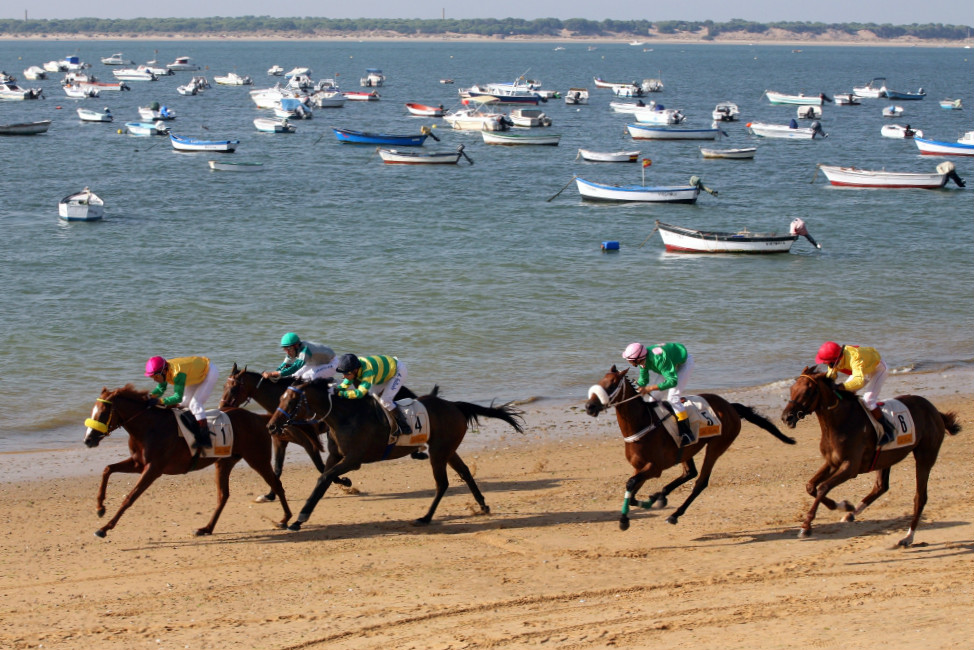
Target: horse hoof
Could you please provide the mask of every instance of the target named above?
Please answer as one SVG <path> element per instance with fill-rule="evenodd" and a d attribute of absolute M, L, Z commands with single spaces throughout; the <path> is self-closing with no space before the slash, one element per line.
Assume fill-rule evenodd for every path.
<path fill-rule="evenodd" d="M 806 539 L 811 537 L 811 530 L 807 528 L 801 528 L 799 532 L 798 537 L 800 539 Z"/>
<path fill-rule="evenodd" d="M 621 517 L 619 523 L 620 530 L 625 531 L 629 529 L 630 523 L 628 517 Z"/>
<path fill-rule="evenodd" d="M 301 529 L 301 522 L 296 521 L 288 526 L 287 527 L 288 530 L 295 531 L 300 531 Z"/>
<path fill-rule="evenodd" d="M 654 495 L 654 497 L 651 497 L 651 504 L 654 508 L 658 509 L 662 509 L 668 506 L 668 501 L 666 497 L 662 495 Z"/>
<path fill-rule="evenodd" d="M 843 517 L 842 521 L 845 522 L 853 522 L 855 521 L 855 517 L 854 513 L 850 512 Z"/>
<path fill-rule="evenodd" d="M 427 526 L 430 522 L 430 520 L 425 518 L 420 518 L 412 521 L 412 526 L 416 527 L 420 527 Z"/>
<path fill-rule="evenodd" d="M 104 516 L 106 512 L 106 510 L 103 506 L 102 508 L 98 508 L 96 511 L 97 516 L 100 518 Z"/>
<path fill-rule="evenodd" d="M 95 531 L 94 535 L 97 537 L 101 538 L 105 538 L 107 534 L 105 530 L 101 529 Z"/>
<path fill-rule="evenodd" d="M 666 522 L 670 524 L 675 525 L 678 523 L 678 517 L 675 515 L 670 515 L 666 520 Z"/>
<path fill-rule="evenodd" d="M 343 486 L 347 488 L 352 486 L 352 480 L 346 477 L 339 477 L 334 479 L 334 483 Z"/>
<path fill-rule="evenodd" d="M 487 515 L 491 514 L 490 513 L 490 508 L 488 505 L 484 504 L 482 505 L 481 506 L 481 510 L 482 514 Z"/>
<path fill-rule="evenodd" d="M 261 495 L 254 499 L 256 503 L 262 503 L 273 502 L 275 499 L 275 495 L 272 494 L 268 495 Z"/>
<path fill-rule="evenodd" d="M 202 528 L 195 531 L 194 536 L 200 537 L 201 536 L 211 535 L 212 531 L 206 528 Z"/>

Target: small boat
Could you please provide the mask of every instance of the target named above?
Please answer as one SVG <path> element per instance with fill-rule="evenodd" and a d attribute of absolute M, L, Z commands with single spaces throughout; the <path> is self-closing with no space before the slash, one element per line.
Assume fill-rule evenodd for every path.
<path fill-rule="evenodd" d="M 170 132 L 169 134 L 172 146 L 174 150 L 186 152 L 201 152 L 199 151 L 231 153 L 235 151 L 236 147 L 239 143 L 239 140 L 205 140 L 181 136 Z"/>
<path fill-rule="evenodd" d="M 102 219 L 104 215 L 104 201 L 86 187 L 82 191 L 65 197 L 59 201 L 58 208 L 59 217 L 66 221 L 96 221 Z"/>
<path fill-rule="evenodd" d="M 20 123 L 0 124 L 0 135 L 31 135 L 45 133 L 49 128 L 51 124 L 51 120 L 41 120 L 32 122 Z"/>
<path fill-rule="evenodd" d="M 251 77 L 245 75 L 241 76 L 234 72 L 230 72 L 226 75 L 220 76 L 214 76 L 214 82 L 221 85 L 233 85 L 237 86 L 248 85 L 253 85 L 253 81 Z"/>
<path fill-rule="evenodd" d="M 93 89 L 99 92 L 108 91 L 115 91 L 117 92 L 130 90 L 130 87 L 122 81 L 116 82 L 85 81 L 78 84 L 84 88 L 88 88 Z"/>
<path fill-rule="evenodd" d="M 101 58 L 101 63 L 105 65 L 114 65 L 118 66 L 127 65 L 134 65 L 134 61 L 124 58 L 122 53 L 117 53 L 107 57 Z"/>
<path fill-rule="evenodd" d="M 81 99 L 98 97 L 99 93 L 98 89 L 85 85 L 74 83 L 61 86 L 67 97 L 77 99 Z"/>
<path fill-rule="evenodd" d="M 275 64 L 266 71 L 269 76 L 283 76 L 285 70 L 279 65 Z"/>
<path fill-rule="evenodd" d="M 186 84 L 177 87 L 176 89 L 178 94 L 185 96 L 194 96 L 198 94 L 200 89 L 198 88 L 196 84 L 191 81 Z"/>
<path fill-rule="evenodd" d="M 923 137 L 923 131 L 913 129 L 908 125 L 904 126 L 896 124 L 889 124 L 883 126 L 881 129 L 881 134 L 883 137 L 894 138 L 904 138 Z"/>
<path fill-rule="evenodd" d="M 882 109 L 882 117 L 894 118 L 902 116 L 905 110 L 900 106 L 896 105 L 890 105 Z"/>
<path fill-rule="evenodd" d="M 633 139 L 640 140 L 715 140 L 721 132 L 719 128 L 694 129 L 659 127 L 647 126 L 640 124 L 628 124 L 626 128 Z"/>
<path fill-rule="evenodd" d="M 253 122 L 258 131 L 270 133 L 294 133 L 297 128 L 286 119 L 260 118 L 255 118 Z"/>
<path fill-rule="evenodd" d="M 797 117 L 799 119 L 819 119 L 822 115 L 822 111 L 821 107 L 812 105 L 804 105 L 798 107 L 796 111 Z"/>
<path fill-rule="evenodd" d="M 568 105 L 588 104 L 589 98 L 589 92 L 587 88 L 577 88 L 573 87 L 568 90 L 564 97 L 565 103 Z"/>
<path fill-rule="evenodd" d="M 125 123 L 125 129 L 130 135 L 139 136 L 164 135 L 168 135 L 168 128 L 163 121 L 158 121 L 154 123 L 148 122 L 129 122 Z"/>
<path fill-rule="evenodd" d="M 443 117 L 445 110 L 442 104 L 435 106 L 426 105 L 418 103 L 410 102 L 405 104 L 407 110 L 411 115 L 427 117 Z"/>
<path fill-rule="evenodd" d="M 636 109 L 632 113 L 636 121 L 642 124 L 670 125 L 679 124 L 685 121 L 685 115 L 678 109 L 667 109 L 661 105 L 653 103 L 655 105 Z"/>
<path fill-rule="evenodd" d="M 174 71 L 158 63 L 158 62 L 154 60 L 148 62 L 145 64 L 137 66 L 137 69 L 144 72 L 149 72 L 157 77 L 170 76 L 175 75 Z"/>
<path fill-rule="evenodd" d="M 887 98 L 893 100 L 907 101 L 914 100 L 921 100 L 925 98 L 926 94 L 923 88 L 919 88 L 917 92 L 913 93 L 909 92 L 902 92 L 891 90 L 887 88 L 886 95 Z"/>
<path fill-rule="evenodd" d="M 916 136 L 913 139 L 922 155 L 951 155 L 974 156 L 974 131 L 968 131 L 960 138 L 955 142 L 950 142 L 927 139 Z"/>
<path fill-rule="evenodd" d="M 210 169 L 214 171 L 225 171 L 249 173 L 263 171 L 263 162 L 237 162 L 210 160 L 208 163 Z"/>
<path fill-rule="evenodd" d="M 739 108 L 736 104 L 729 102 L 721 102 L 716 105 L 712 113 L 713 120 L 723 122 L 738 121 L 740 113 Z"/>
<path fill-rule="evenodd" d="M 583 149 L 579 149 L 576 159 L 580 157 L 584 160 L 591 162 L 637 162 L 640 152 L 639 150 L 633 151 L 601 152 Z"/>
<path fill-rule="evenodd" d="M 703 148 L 703 146 L 700 150 L 704 158 L 713 159 L 753 159 L 755 155 L 757 147 L 735 148 L 723 149 Z"/>
<path fill-rule="evenodd" d="M 498 145 L 533 145 L 556 146 L 560 143 L 561 134 L 549 134 L 539 135 L 531 133 L 518 133 L 507 131 L 500 132 L 492 131 L 482 131 L 481 135 L 485 144 Z"/>
<path fill-rule="evenodd" d="M 440 84 L 446 84 L 444 85 L 454 84 L 454 79 L 448 78 L 442 78 L 438 80 Z"/>
<path fill-rule="evenodd" d="M 519 108 L 510 111 L 509 118 L 513 123 L 514 126 L 525 127 L 544 127 L 551 126 L 552 122 L 550 118 L 542 110 L 535 108 Z"/>
<path fill-rule="evenodd" d="M 612 86 L 611 90 L 617 97 L 641 97 L 645 95 L 645 93 L 638 85 L 632 84 L 620 84 Z"/>
<path fill-rule="evenodd" d="M 148 70 L 137 68 L 121 68 L 123 69 L 113 70 L 112 74 L 117 79 L 127 81 L 155 81 L 159 78 L 156 74 Z"/>
<path fill-rule="evenodd" d="M 821 137 L 828 137 L 822 130 L 821 124 L 817 121 L 812 123 L 809 127 L 798 127 L 796 122 L 793 118 L 788 125 L 778 124 L 771 124 L 755 122 L 749 122 L 747 125 L 748 130 L 754 135 L 762 137 L 785 139 L 812 139 L 817 135 Z"/>
<path fill-rule="evenodd" d="M 27 68 L 23 73 L 26 80 L 34 81 L 39 80 L 43 80 L 47 78 L 47 72 L 42 67 L 34 65 Z"/>
<path fill-rule="evenodd" d="M 82 108 L 77 108 L 77 114 L 82 121 L 95 122 L 112 122 L 114 118 L 109 108 L 105 106 L 101 111 Z"/>
<path fill-rule="evenodd" d="M 462 97 L 461 101 L 464 105 L 468 105 L 473 102 L 485 103 L 484 102 L 500 105 L 507 105 L 520 106 L 527 105 L 536 106 L 544 100 L 537 93 L 525 94 L 513 94 L 505 95 L 468 89 L 466 96 Z"/>
<path fill-rule="evenodd" d="M 322 90 L 314 93 L 311 97 L 311 101 L 312 105 L 318 108 L 339 108 L 343 106 L 346 100 L 342 92 L 337 90 L 331 91 Z"/>
<path fill-rule="evenodd" d="M 0 100 L 14 100 L 18 101 L 23 100 L 39 99 L 44 91 L 40 88 L 25 89 L 13 83 L 0 83 Z"/>
<path fill-rule="evenodd" d="M 821 169 L 830 183 L 835 186 L 864 188 L 903 189 L 936 189 L 944 187 L 948 180 L 953 180 L 959 187 L 964 187 L 965 183 L 957 176 L 953 163 L 948 161 L 938 165 L 936 172 L 928 173 L 900 172 L 865 170 L 852 167 L 840 167 L 819 164 L 817 167 Z"/>
<path fill-rule="evenodd" d="M 335 135 L 339 142 L 343 143 L 360 144 L 406 146 L 422 146 L 428 136 L 427 130 L 418 135 L 398 135 L 357 131 L 347 129 L 333 128 Z"/>
<path fill-rule="evenodd" d="M 473 164 L 472 160 L 463 152 L 464 145 L 460 144 L 456 150 L 451 152 L 401 151 L 394 149 L 379 148 L 378 154 L 385 164 L 407 164 L 411 165 L 422 164 L 457 164 L 461 155 Z"/>
<path fill-rule="evenodd" d="M 385 77 L 382 73 L 381 69 L 375 68 L 366 68 L 366 75 L 360 79 L 360 85 L 363 87 L 382 87 L 385 81 Z"/>
<path fill-rule="evenodd" d="M 770 103 L 777 105 L 813 105 L 820 106 L 824 103 L 833 101 L 823 93 L 816 95 L 803 95 L 805 94 L 792 95 L 766 90 L 765 95 Z"/>
<path fill-rule="evenodd" d="M 615 202 L 655 202 L 678 203 L 695 203 L 701 189 L 705 189 L 697 177 L 691 178 L 691 184 L 684 186 L 658 186 L 630 185 L 622 186 L 592 182 L 576 177 L 575 179 L 579 192 L 583 199 L 594 201 Z"/>
<path fill-rule="evenodd" d="M 303 98 L 289 97 L 282 97 L 278 104 L 273 110 L 276 117 L 284 119 L 313 119 L 313 110 L 303 102 Z"/>
<path fill-rule="evenodd" d="M 963 108 L 961 99 L 944 99 L 939 102 L 940 108 L 948 110 L 960 110 Z M 26 77 L 26 70 L 25 75 Z"/>
<path fill-rule="evenodd" d="M 295 77 L 310 77 L 312 73 L 312 68 L 298 66 L 287 72 L 283 74 L 286 79 L 291 79 Z"/>
<path fill-rule="evenodd" d="M 886 77 L 877 77 L 862 86 L 854 87 L 853 92 L 854 95 L 861 98 L 884 98 L 887 96 Z"/>
<path fill-rule="evenodd" d="M 445 114 L 443 118 L 454 130 L 495 131 L 505 131 L 511 124 L 508 117 L 500 113 L 484 112 L 480 107 L 468 107 Z"/>
<path fill-rule="evenodd" d="M 647 104 L 641 100 L 634 102 L 628 102 L 612 101 L 609 105 L 613 112 L 633 114 L 638 110 L 655 107 L 656 103 L 652 100 Z"/>
<path fill-rule="evenodd" d="M 806 237 L 816 248 L 821 248 L 810 235 L 802 219 L 795 219 L 791 224 L 788 234 L 772 232 L 752 232 L 746 229 L 734 232 L 702 231 L 656 221 L 656 227 L 659 231 L 666 250 L 670 252 L 756 254 L 788 253 L 799 235 Z"/>
<path fill-rule="evenodd" d="M 15 83 L 16 79 L 14 76 L 9 74 L 2 70 L 0 70 L 0 83 Z"/>
<path fill-rule="evenodd" d="M 138 107 L 138 112 L 143 121 L 157 121 L 159 120 L 168 121 L 176 119 L 175 112 L 164 105 L 160 106 L 159 102 L 152 102 L 149 106 L 143 107 Z"/>
<path fill-rule="evenodd" d="M 172 71 L 195 71 L 200 70 L 200 66 L 192 62 L 191 58 L 186 56 L 175 57 L 177 58 L 173 62 L 166 65 L 166 68 Z"/>
<path fill-rule="evenodd" d="M 377 101 L 380 99 L 380 95 L 375 91 L 368 92 L 360 91 L 347 91 L 349 92 L 343 92 L 344 99 L 351 101 Z"/>
<path fill-rule="evenodd" d="M 853 93 L 834 94 L 834 100 L 837 105 L 861 105 L 861 102 L 858 96 Z"/>

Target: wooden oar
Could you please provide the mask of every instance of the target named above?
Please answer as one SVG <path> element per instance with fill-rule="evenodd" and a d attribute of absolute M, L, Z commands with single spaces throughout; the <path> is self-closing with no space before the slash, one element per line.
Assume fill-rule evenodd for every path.
<path fill-rule="evenodd" d="M 558 196 L 574 182 L 577 176 L 573 175 L 572 179 L 567 183 L 555 194 L 546 200 L 546 202 L 550 202 Z"/>

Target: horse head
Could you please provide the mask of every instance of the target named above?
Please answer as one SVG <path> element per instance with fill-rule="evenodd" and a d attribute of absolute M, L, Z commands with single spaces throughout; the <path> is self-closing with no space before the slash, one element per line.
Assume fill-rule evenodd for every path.
<path fill-rule="evenodd" d="M 90 448 L 96 447 L 102 439 L 110 435 L 112 431 L 122 427 L 156 403 L 154 399 L 149 396 L 148 392 L 139 390 L 130 385 L 112 391 L 104 387 L 96 401 L 90 417 L 85 420 L 86 431 L 83 443 Z"/>
<path fill-rule="evenodd" d="M 629 369 L 619 371 L 614 364 L 600 381 L 591 387 L 588 392 L 588 398 L 585 404 L 586 413 L 592 417 L 596 417 L 610 406 L 618 403 L 619 394 L 626 384 L 626 375 Z"/>
<path fill-rule="evenodd" d="M 782 412 L 781 419 L 790 428 L 795 428 L 798 422 L 809 414 L 814 413 L 823 408 L 833 408 L 839 400 L 836 393 L 838 389 L 832 381 L 826 377 L 826 373 L 817 371 L 817 366 L 811 366 L 804 369 L 791 387 L 790 392 L 790 398 Z"/>
<path fill-rule="evenodd" d="M 319 380 L 304 383 L 289 385 L 282 394 L 279 403 L 268 424 L 268 429 L 272 435 L 279 435 L 285 427 L 299 419 L 318 419 L 317 410 L 326 411 L 325 416 L 331 409 L 333 397 L 331 380 Z M 326 407 L 321 404 L 323 397 L 327 397 L 328 403 Z"/>
<path fill-rule="evenodd" d="M 245 380 L 247 370 L 246 366 L 242 369 L 238 370 L 238 366 L 235 362 L 225 383 L 219 406 L 220 409 L 244 406 L 253 396 L 253 388 L 246 385 Z"/>

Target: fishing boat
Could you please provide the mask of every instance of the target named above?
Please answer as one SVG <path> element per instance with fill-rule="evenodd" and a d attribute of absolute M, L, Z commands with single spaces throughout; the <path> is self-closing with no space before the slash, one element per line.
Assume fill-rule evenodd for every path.
<path fill-rule="evenodd" d="M 877 77 L 863 85 L 853 88 L 853 94 L 858 97 L 865 98 L 884 98 L 887 96 L 886 77 Z"/>
<path fill-rule="evenodd" d="M 192 138 L 175 134 L 170 132 L 169 135 L 173 149 L 182 152 L 212 152 L 233 153 L 240 140 L 207 140 Z"/>
<path fill-rule="evenodd" d="M 565 103 L 568 105 L 588 104 L 589 98 L 589 92 L 587 88 L 577 88 L 573 87 L 568 90 L 564 97 Z"/>
<path fill-rule="evenodd" d="M 42 88 L 33 88 L 29 89 L 23 88 L 13 83 L 0 83 L 0 100 L 14 101 L 38 99 L 42 96 L 43 92 Z"/>
<path fill-rule="evenodd" d="M 282 97 L 278 105 L 273 108 L 275 116 L 282 119 L 313 119 L 313 110 L 303 102 L 305 98 L 287 97 Z"/>
<path fill-rule="evenodd" d="M 735 104 L 730 102 L 722 102 L 717 104 L 712 112 L 712 118 L 716 121 L 729 122 L 738 120 L 740 113 L 739 107 Z"/>
<path fill-rule="evenodd" d="M 339 108 L 343 106 L 346 100 L 341 91 L 337 90 L 318 90 L 311 97 L 311 104 L 318 108 Z"/>
<path fill-rule="evenodd" d="M 796 111 L 797 119 L 819 119 L 822 115 L 822 111 L 821 107 L 812 105 L 805 105 L 797 107 Z"/>
<path fill-rule="evenodd" d="M 276 118 L 255 118 L 253 122 L 258 131 L 270 133 L 294 133 L 297 128 L 286 119 Z"/>
<path fill-rule="evenodd" d="M 251 77 L 246 75 L 240 75 L 234 72 L 229 72 L 225 75 L 213 75 L 214 82 L 221 85 L 231 85 L 236 86 L 249 85 L 253 85 L 253 81 Z"/>
<path fill-rule="evenodd" d="M 748 130 L 754 135 L 762 137 L 785 139 L 812 139 L 817 135 L 821 137 L 828 137 L 823 131 L 820 123 L 816 121 L 811 123 L 810 127 L 798 127 L 797 123 L 793 118 L 788 125 L 778 124 L 771 124 L 755 122 L 749 122 L 747 125 Z"/>
<path fill-rule="evenodd" d="M 468 107 L 445 114 L 442 118 L 455 130 L 494 131 L 502 131 L 508 129 L 512 124 L 507 116 L 501 113 L 486 112 L 479 107 Z"/>
<path fill-rule="evenodd" d="M 636 102 L 611 101 L 609 105 L 613 112 L 634 114 L 638 110 L 655 107 L 657 102 L 651 100 L 648 104 L 640 100 Z"/>
<path fill-rule="evenodd" d="M 247 161 L 237 162 L 225 161 L 209 160 L 208 163 L 210 169 L 214 171 L 224 171 L 248 173 L 263 171 L 264 167 L 262 162 L 253 162 Z"/>
<path fill-rule="evenodd" d="M 62 86 L 62 89 L 67 97 L 75 99 L 82 99 L 98 97 L 100 92 L 95 88 L 75 83 L 72 83 Z"/>
<path fill-rule="evenodd" d="M 268 76 L 283 76 L 285 70 L 279 65 L 274 64 L 267 71 Z"/>
<path fill-rule="evenodd" d="M 792 95 L 766 90 L 765 95 L 771 104 L 780 105 L 813 105 L 820 106 L 824 103 L 833 101 L 823 93 L 816 95 L 806 95 L 804 94 Z"/>
<path fill-rule="evenodd" d="M 360 86 L 365 87 L 382 87 L 385 81 L 385 77 L 380 69 L 376 68 L 366 68 L 366 75 L 360 79 Z"/>
<path fill-rule="evenodd" d="M 443 117 L 445 110 L 443 105 L 433 106 L 413 102 L 409 102 L 404 105 L 411 115 L 426 117 Z"/>
<path fill-rule="evenodd" d="M 138 112 L 143 121 L 157 121 L 159 120 L 168 121 L 176 119 L 175 112 L 167 107 L 156 102 L 152 102 L 149 106 L 142 107 L 138 107 Z"/>
<path fill-rule="evenodd" d="M 633 151 L 601 152 L 584 149 L 579 149 L 576 157 L 591 162 L 637 162 L 640 152 L 639 150 Z"/>
<path fill-rule="evenodd" d="M 720 133 L 720 128 L 690 129 L 647 126 L 642 124 L 628 124 L 626 128 L 633 139 L 638 140 L 715 140 Z"/>
<path fill-rule="evenodd" d="M 168 135 L 168 128 L 163 121 L 158 121 L 154 123 L 148 122 L 129 122 L 125 123 L 125 129 L 128 134 L 136 136 Z"/>
<path fill-rule="evenodd" d="M 561 134 L 545 134 L 523 133 L 507 131 L 498 132 L 494 131 L 482 131 L 481 135 L 485 144 L 498 145 L 537 145 L 556 146 L 560 143 Z"/>
<path fill-rule="evenodd" d="M 375 91 L 368 92 L 360 91 L 347 91 L 349 92 L 343 92 L 344 99 L 351 101 L 377 101 L 380 99 L 380 95 Z"/>
<path fill-rule="evenodd" d="M 83 88 L 87 88 L 94 89 L 99 92 L 108 91 L 125 91 L 130 90 L 130 87 L 122 81 L 114 82 L 84 81 L 78 84 Z"/>
<path fill-rule="evenodd" d="M 463 152 L 464 145 L 460 144 L 455 151 L 436 152 L 416 151 L 402 151 L 394 149 L 379 148 L 378 153 L 383 162 L 387 164 L 403 164 L 414 165 L 437 164 L 457 164 L 461 155 L 473 164 L 472 160 Z"/>
<path fill-rule="evenodd" d="M 904 111 L 903 107 L 896 105 L 890 105 L 882 109 L 882 117 L 894 118 L 899 117 L 903 115 Z"/>
<path fill-rule="evenodd" d="M 678 109 L 667 109 L 661 105 L 657 104 L 649 107 L 635 109 L 632 113 L 636 121 L 642 124 L 669 125 L 679 124 L 685 121 L 685 115 Z"/>
<path fill-rule="evenodd" d="M 502 95 L 470 89 L 466 91 L 466 96 L 462 96 L 461 103 L 468 106 L 471 102 L 487 100 L 491 103 L 502 105 L 530 105 L 537 106 L 542 100 L 541 96 L 536 94 L 524 95 Z"/>
<path fill-rule="evenodd" d="M 702 187 L 701 183 L 690 184 L 685 186 L 673 186 L 617 185 L 598 183 L 576 177 L 575 179 L 579 193 L 583 199 L 592 201 L 613 202 L 654 202 L 677 203 L 695 203 Z"/>
<path fill-rule="evenodd" d="M 913 138 L 921 154 L 926 155 L 951 155 L 974 156 L 974 131 L 969 131 L 955 142 L 940 141 L 918 137 Z"/>
<path fill-rule="evenodd" d="M 833 96 L 834 100 L 837 105 L 861 105 L 861 102 L 858 96 L 853 93 L 840 93 Z"/>
<path fill-rule="evenodd" d="M 901 139 L 906 138 L 923 137 L 923 130 L 913 129 L 908 125 L 904 126 L 896 124 L 890 124 L 888 125 L 884 125 L 881 129 L 881 135 L 884 137 Z"/>
<path fill-rule="evenodd" d="M 116 79 L 126 81 L 156 81 L 159 76 L 148 70 L 133 68 L 121 68 L 123 69 L 113 70 L 112 73 Z"/>
<path fill-rule="evenodd" d="M 66 221 L 96 221 L 102 219 L 104 215 L 104 201 L 86 187 L 82 191 L 65 197 L 60 200 L 58 206 L 59 217 Z"/>
<path fill-rule="evenodd" d="M 200 70 L 200 66 L 196 64 L 187 56 L 181 56 L 176 58 L 173 62 L 166 65 L 166 68 L 172 71 L 195 71 Z"/>
<path fill-rule="evenodd" d="M 47 78 L 47 72 L 40 66 L 33 65 L 26 68 L 23 72 L 25 79 L 30 81 L 43 80 Z"/>
<path fill-rule="evenodd" d="M 944 99 L 939 102 L 940 108 L 947 110 L 960 110 L 963 108 L 961 99 Z"/>
<path fill-rule="evenodd" d="M 347 129 L 333 128 L 333 132 L 340 143 L 401 146 L 422 146 L 428 136 L 428 132 L 425 128 L 419 135 L 399 135 L 359 131 Z"/>
<path fill-rule="evenodd" d="M 705 253 L 760 254 L 788 253 L 800 235 L 806 237 L 817 249 L 822 247 L 810 236 L 802 219 L 795 219 L 791 224 L 788 233 L 766 232 L 752 232 L 746 229 L 735 232 L 703 231 L 656 221 L 656 227 L 659 231 L 666 250 L 670 252 Z"/>
<path fill-rule="evenodd" d="M 966 185 L 956 173 L 953 163 L 946 161 L 937 166 L 937 171 L 929 173 L 901 172 L 866 170 L 850 167 L 842 167 L 819 164 L 817 167 L 821 169 L 830 183 L 835 186 L 864 188 L 903 189 L 936 189 L 944 187 L 948 180 L 953 180 L 960 188 Z"/>
<path fill-rule="evenodd" d="M 0 135 L 31 135 L 45 133 L 49 128 L 51 124 L 51 120 L 41 120 L 32 122 L 20 123 L 0 124 Z"/>
<path fill-rule="evenodd" d="M 133 65 L 134 61 L 124 58 L 122 53 L 115 53 L 108 57 L 101 58 L 101 63 L 105 65 L 113 65 L 117 66 L 128 65 Z"/>
<path fill-rule="evenodd" d="M 544 127 L 551 126 L 552 122 L 551 118 L 538 108 L 520 108 L 511 110 L 508 117 L 512 121 L 514 126 L 523 127 Z"/>
<path fill-rule="evenodd" d="M 703 146 L 700 150 L 703 157 L 711 159 L 753 159 L 755 155 L 757 147 L 733 148 L 723 149 L 703 148 Z"/>
<path fill-rule="evenodd" d="M 114 118 L 109 108 L 105 107 L 101 110 L 94 110 L 83 108 L 77 108 L 77 114 L 82 121 L 93 122 L 112 122 Z"/>
<path fill-rule="evenodd" d="M 892 100 L 909 101 L 921 100 L 925 98 L 926 94 L 923 88 L 921 86 L 916 93 L 895 91 L 887 88 L 886 95 L 887 98 Z"/>

